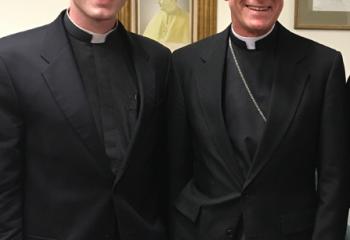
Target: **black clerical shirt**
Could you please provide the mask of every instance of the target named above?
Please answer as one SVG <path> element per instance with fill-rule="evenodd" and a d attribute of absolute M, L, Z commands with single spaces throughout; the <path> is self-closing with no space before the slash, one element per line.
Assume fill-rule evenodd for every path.
<path fill-rule="evenodd" d="M 243 177 L 247 175 L 251 166 L 256 151 L 265 128 L 265 123 L 251 99 L 234 62 L 232 54 L 228 46 L 226 61 L 226 76 L 223 86 L 223 107 L 225 123 L 237 158 L 232 160 L 240 163 Z M 268 36 L 256 42 L 256 50 L 247 50 L 246 43 L 238 39 L 230 32 L 230 38 L 239 63 L 240 67 L 250 89 L 255 99 L 265 116 L 268 117 L 270 100 L 271 90 L 276 68 L 276 58 L 275 54 L 276 44 L 276 35 L 277 29 L 274 29 Z"/>
<path fill-rule="evenodd" d="M 138 91 L 136 78 L 132 63 L 132 59 L 128 54 L 128 46 L 125 35 L 121 26 L 119 26 L 107 36 L 105 42 L 99 43 L 91 43 L 92 35 L 75 26 L 66 14 L 64 19 L 64 23 L 83 82 L 87 96 L 96 124 L 101 140 L 104 144 L 106 153 L 111 160 L 111 165 L 113 172 L 117 175 L 120 168 L 121 164 L 125 157 L 136 124 L 138 112 Z"/>

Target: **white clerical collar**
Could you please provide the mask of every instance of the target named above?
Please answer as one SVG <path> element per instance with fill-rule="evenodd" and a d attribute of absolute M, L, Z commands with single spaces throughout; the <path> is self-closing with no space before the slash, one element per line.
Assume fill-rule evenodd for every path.
<path fill-rule="evenodd" d="M 273 27 L 265 34 L 261 36 L 255 37 L 246 37 L 242 36 L 235 32 L 232 26 L 231 25 L 231 30 L 234 36 L 240 40 L 245 42 L 247 47 L 247 49 L 251 50 L 255 50 L 256 48 L 256 42 L 268 36 L 273 30 L 275 26 L 274 24 Z"/>
<path fill-rule="evenodd" d="M 79 29 L 91 35 L 91 39 L 90 43 L 97 44 L 105 43 L 106 39 L 110 33 L 111 33 L 115 30 L 116 30 L 118 26 L 118 21 L 116 24 L 111 30 L 107 32 L 102 34 L 89 31 L 89 30 L 83 28 L 76 24 L 70 16 L 69 13 L 69 9 L 67 9 L 67 12 L 66 12 L 69 19 L 74 25 L 75 26 Z"/>

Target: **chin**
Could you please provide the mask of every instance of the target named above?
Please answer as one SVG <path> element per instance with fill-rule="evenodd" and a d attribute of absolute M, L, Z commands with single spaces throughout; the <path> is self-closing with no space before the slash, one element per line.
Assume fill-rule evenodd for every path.
<path fill-rule="evenodd" d="M 114 19 L 116 18 L 116 14 L 112 13 L 108 13 L 104 12 L 103 13 L 99 12 L 99 13 L 92 14 L 92 17 L 96 20 L 100 21 L 104 21 Z"/>
<path fill-rule="evenodd" d="M 258 35 L 262 35 L 269 31 L 272 28 L 273 24 L 254 24 L 250 25 L 250 27 L 251 31 L 257 33 Z"/>

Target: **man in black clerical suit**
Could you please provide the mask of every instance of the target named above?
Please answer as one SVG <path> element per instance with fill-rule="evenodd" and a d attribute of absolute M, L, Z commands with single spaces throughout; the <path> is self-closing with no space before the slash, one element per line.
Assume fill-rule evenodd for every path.
<path fill-rule="evenodd" d="M 164 211 L 164 167 L 164 103 L 166 88 L 166 79 L 170 55 L 170 51 L 153 41 L 126 31 L 120 22 L 114 18 L 124 4 L 125 0 L 71 0 L 69 9 L 65 11 L 52 23 L 45 26 L 0 39 L 0 240 L 101 240 L 105 239 L 122 240 L 161 240 L 165 237 Z"/>
<path fill-rule="evenodd" d="M 173 56 L 172 80 L 169 84 L 169 133 L 171 210 L 171 238 L 178 240 L 220 240 L 225 239 L 244 240 L 344 240 L 350 190 L 349 145 L 348 124 L 345 119 L 345 77 L 341 53 L 291 33 L 280 24 L 277 19 L 283 7 L 283 0 L 228 0 L 233 24 L 223 32 L 175 52 Z"/>

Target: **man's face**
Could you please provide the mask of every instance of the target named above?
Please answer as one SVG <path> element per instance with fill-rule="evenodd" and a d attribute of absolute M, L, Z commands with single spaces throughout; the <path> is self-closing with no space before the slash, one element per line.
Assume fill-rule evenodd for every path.
<path fill-rule="evenodd" d="M 283 0 L 224 0 L 229 2 L 229 6 L 231 11 L 231 15 L 233 27 L 236 32 L 241 35 L 249 37 L 262 35 L 268 32 L 272 27 L 277 20 L 283 7 Z"/>
<path fill-rule="evenodd" d="M 70 12 L 74 12 L 74 14 L 76 14 L 91 21 L 98 21 L 96 22 L 103 21 L 114 20 L 116 16 L 116 15 L 120 10 L 124 4 L 126 0 L 71 0 L 70 8 Z"/>

